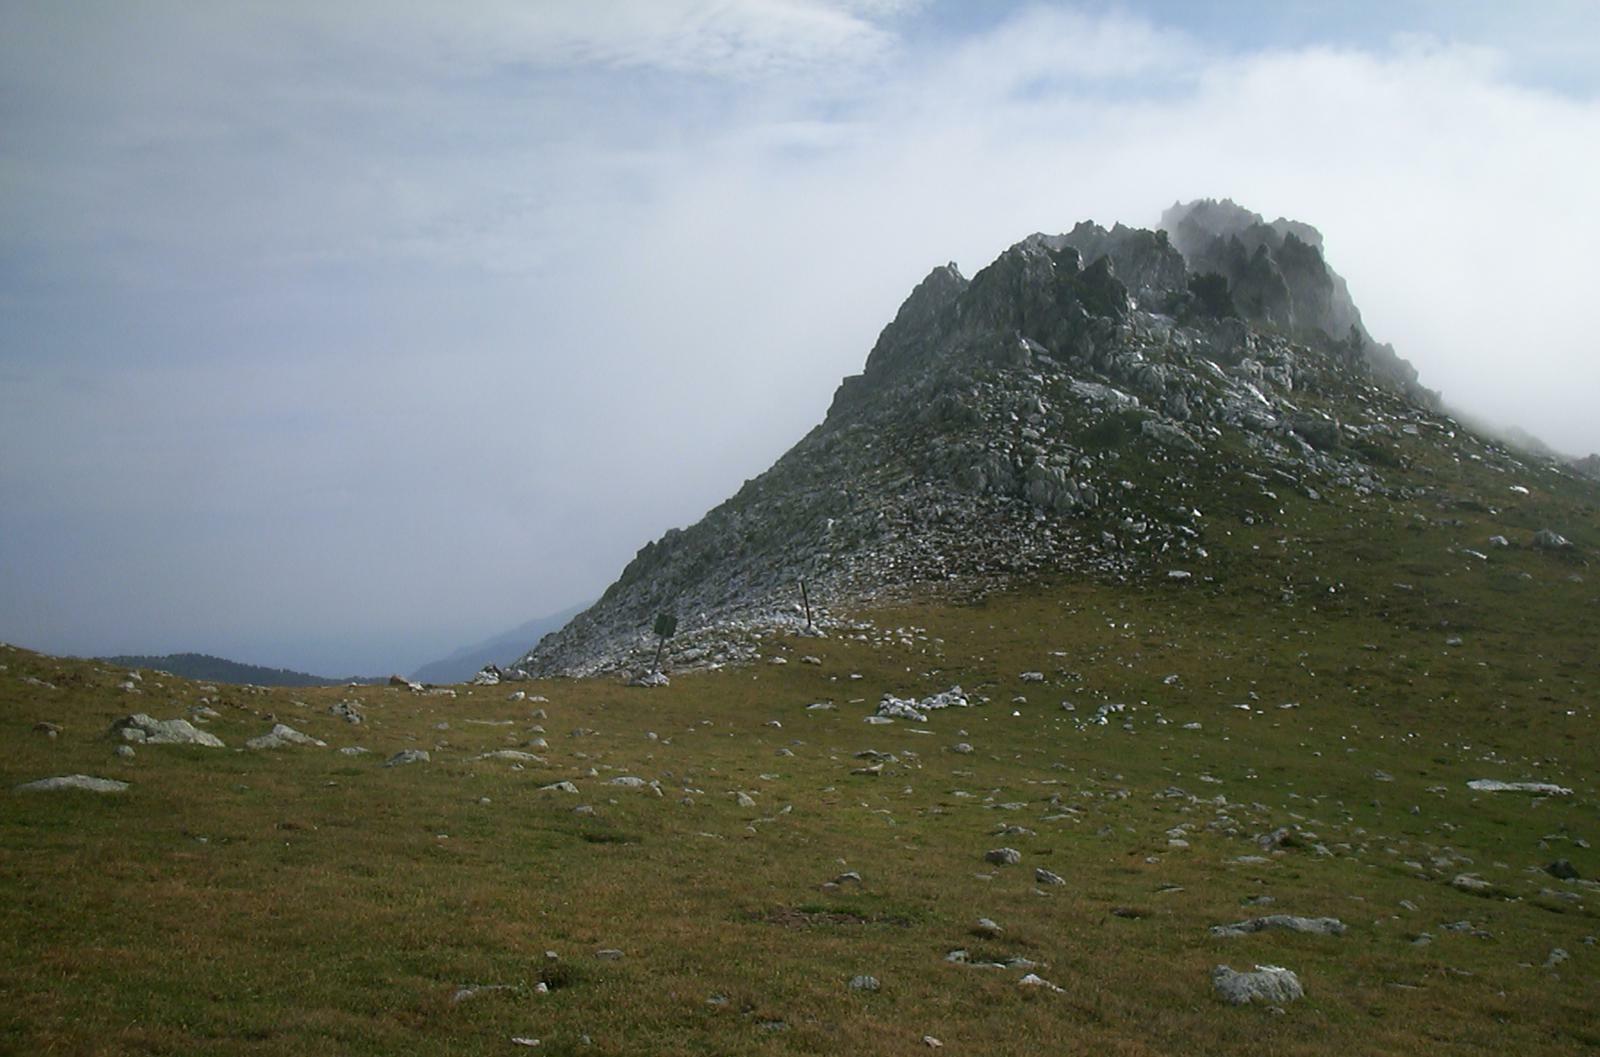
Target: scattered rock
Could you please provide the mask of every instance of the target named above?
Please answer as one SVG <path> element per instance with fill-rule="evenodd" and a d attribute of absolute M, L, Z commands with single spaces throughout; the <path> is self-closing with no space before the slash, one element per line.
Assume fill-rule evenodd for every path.
<path fill-rule="evenodd" d="M 268 733 L 245 741 L 245 748 L 252 750 L 274 750 L 293 745 L 309 747 L 326 747 L 326 742 L 306 735 L 282 723 L 274 725 Z"/>
<path fill-rule="evenodd" d="M 1532 543 L 1535 548 L 1547 550 L 1564 550 L 1572 547 L 1572 543 L 1563 536 L 1545 527 L 1537 531 L 1533 536 Z"/>
<path fill-rule="evenodd" d="M 33 731 L 44 734 L 47 738 L 54 739 L 60 734 L 62 728 L 58 725 L 54 723 L 46 721 L 42 721 L 34 724 Z"/>
<path fill-rule="evenodd" d="M 849 990 L 875 992 L 880 990 L 880 982 L 875 976 L 867 975 L 857 975 L 849 980 L 848 985 Z"/>
<path fill-rule="evenodd" d="M 1025 988 L 1037 988 L 1058 993 L 1064 993 L 1064 989 L 1044 979 L 1033 973 L 1029 972 L 1018 981 L 1018 985 Z"/>
<path fill-rule="evenodd" d="M 670 686 L 670 680 L 662 671 L 650 671 L 636 676 L 629 682 L 629 686 L 650 688 Z"/>
<path fill-rule="evenodd" d="M 225 748 L 222 741 L 214 735 L 197 728 L 187 720 L 177 719 L 162 721 L 154 719 L 148 715 L 140 713 L 124 717 L 114 722 L 110 728 L 112 735 L 119 735 L 123 740 L 137 744 L 191 744 L 214 748 Z"/>
<path fill-rule="evenodd" d="M 1018 850 L 1007 847 L 992 849 L 985 853 L 985 861 L 998 865 L 1018 865 L 1021 861 L 1021 855 Z"/>
<path fill-rule="evenodd" d="M 1225 965 L 1217 965 L 1212 972 L 1213 991 L 1224 1001 L 1233 1005 L 1244 1005 L 1253 1002 L 1262 1002 L 1275 1005 L 1286 1004 L 1304 997 L 1304 991 L 1296 974 L 1285 968 L 1259 964 L 1253 972 L 1238 972 Z"/>
<path fill-rule="evenodd" d="M 428 751 L 416 749 L 405 749 L 396 753 L 387 760 L 383 766 L 392 767 L 424 762 L 430 762 L 431 757 Z"/>
<path fill-rule="evenodd" d="M 14 787 L 14 792 L 36 792 L 70 790 L 79 790 L 98 793 L 116 793 L 125 791 L 130 785 L 126 782 L 80 774 L 73 774 L 64 776 L 52 777 L 20 784 Z"/>
<path fill-rule="evenodd" d="M 358 725 L 364 722 L 364 715 L 357 701 L 341 701 L 329 707 L 330 714 L 343 719 L 351 725 Z"/>
<path fill-rule="evenodd" d="M 874 716 L 868 719 L 886 719 L 901 718 L 917 722 L 926 722 L 926 712 L 955 707 L 969 707 L 970 701 L 961 687 L 956 685 L 945 691 L 920 699 L 900 699 L 888 693 L 884 694 Z"/>
<path fill-rule="evenodd" d="M 1538 782 L 1507 782 L 1491 779 L 1478 779 L 1467 782 L 1469 788 L 1479 792 L 1520 792 L 1551 796 L 1572 796 L 1572 790 L 1552 783 Z"/>
<path fill-rule="evenodd" d="M 1491 882 L 1475 874 L 1464 873 L 1454 877 L 1450 883 L 1451 887 L 1466 893 L 1480 895 L 1491 895 L 1496 893 L 1496 886 Z"/>
<path fill-rule="evenodd" d="M 579 791 L 575 784 L 570 781 L 563 780 L 540 787 L 541 791 L 559 792 L 573 794 L 577 794 Z"/>
<path fill-rule="evenodd" d="M 1566 880 L 1575 880 L 1580 877 L 1579 873 L 1572 863 L 1566 859 L 1556 859 L 1544 868 L 1545 872 L 1556 878 Z"/>
<path fill-rule="evenodd" d="M 1048 885 L 1065 885 L 1065 879 L 1049 870 L 1039 867 L 1035 870 L 1035 878 L 1038 883 Z"/>
<path fill-rule="evenodd" d="M 1338 936 L 1344 934 L 1346 927 L 1340 920 L 1330 917 L 1311 918 L 1282 914 L 1275 914 L 1262 917 L 1249 919 L 1231 924 L 1212 926 L 1209 931 L 1215 937 L 1236 937 L 1269 930 L 1282 930 L 1303 933 Z"/>

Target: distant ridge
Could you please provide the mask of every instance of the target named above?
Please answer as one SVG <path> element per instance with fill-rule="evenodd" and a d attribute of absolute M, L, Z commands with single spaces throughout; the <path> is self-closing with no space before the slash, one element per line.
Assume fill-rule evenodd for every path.
<path fill-rule="evenodd" d="M 506 667 L 535 646 L 546 634 L 559 630 L 573 617 L 587 608 L 587 604 L 581 604 L 554 614 L 536 618 L 508 631 L 476 644 L 458 649 L 446 657 L 421 666 L 411 675 L 414 680 L 425 683 L 442 684 L 466 682 L 485 666 L 491 664 Z"/>
<path fill-rule="evenodd" d="M 194 680 L 241 685 L 274 686 L 337 686 L 351 683 L 374 684 L 385 682 L 387 677 L 325 678 L 291 670 L 253 665 L 199 653 L 180 653 L 160 656 L 142 655 L 122 655 L 98 658 L 105 662 L 128 668 L 156 669 Z"/>

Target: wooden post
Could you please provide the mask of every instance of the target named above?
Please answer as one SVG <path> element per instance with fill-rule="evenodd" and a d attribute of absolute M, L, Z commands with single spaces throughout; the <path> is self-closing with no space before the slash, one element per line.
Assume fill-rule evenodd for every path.
<path fill-rule="evenodd" d="M 806 626 L 808 631 L 814 630 L 811 610 L 805 581 L 802 578 L 799 582 L 806 619 Z"/>

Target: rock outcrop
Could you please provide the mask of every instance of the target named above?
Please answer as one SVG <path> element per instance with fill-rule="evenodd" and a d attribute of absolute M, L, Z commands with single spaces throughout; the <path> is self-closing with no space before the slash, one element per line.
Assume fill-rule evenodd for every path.
<path fill-rule="evenodd" d="M 1229 203 L 1198 203 L 1168 211 L 1166 231 L 1080 224 L 1065 234 L 1024 238 L 969 280 L 952 263 L 933 268 L 883 330 L 859 374 L 843 380 L 823 421 L 765 472 L 688 529 L 674 529 L 641 549 L 597 603 L 522 657 L 514 670 L 540 676 L 654 672 L 656 615 L 678 615 L 662 667 L 671 670 L 748 661 L 762 653 L 765 632 L 826 633 L 839 630 L 841 610 L 912 593 L 974 595 L 1045 569 L 1120 579 L 1174 566 L 1204 572 L 1206 523 L 1189 490 L 1207 474 L 1264 495 L 1279 487 L 1313 496 L 1339 489 L 1361 496 L 1386 493 L 1382 466 L 1395 464 L 1395 438 L 1437 414 L 1432 395 L 1415 383 L 1415 371 L 1369 340 L 1342 281 L 1321 259 L 1321 235 L 1307 225 L 1282 220 L 1270 225 Z"/>

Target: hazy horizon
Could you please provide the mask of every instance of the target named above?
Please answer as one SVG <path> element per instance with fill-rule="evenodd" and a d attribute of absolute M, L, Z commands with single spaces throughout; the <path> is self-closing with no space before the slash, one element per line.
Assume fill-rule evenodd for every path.
<path fill-rule="evenodd" d="M 1571 2 L 1522 13 L 1491 4 L 1355 3 L 1330 16 L 1310 4 L 962 3 L 907 0 L 619 0 L 607 5 L 490 0 L 454 9 L 352 3 L 37 5 L 0 0 L 0 612 L 0 639 L 47 652 L 93 655 L 197 652 L 335 677 L 411 670 L 461 647 L 599 594 L 644 543 L 699 517 L 805 435 L 917 281 L 949 259 L 970 276 L 1019 238 L 1088 220 L 1150 227 L 1172 202 L 1210 196 L 1317 225 L 1373 336 L 1392 344 L 1451 405 L 1578 455 L 1600 449 L 1600 362 L 1583 322 L 1600 222 L 1590 186 L 1600 155 L 1600 8 Z"/>

